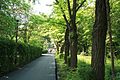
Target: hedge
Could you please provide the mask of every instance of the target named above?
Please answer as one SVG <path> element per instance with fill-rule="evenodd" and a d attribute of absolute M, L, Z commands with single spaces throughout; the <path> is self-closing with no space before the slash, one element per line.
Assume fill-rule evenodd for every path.
<path fill-rule="evenodd" d="M 4 75 L 4 74 L 14 70 L 15 69 L 20 67 L 39 57 L 41 56 L 43 49 L 40 47 L 30 46 L 32 45 L 21 43 L 17 43 L 17 45 L 14 41 L 8 40 L 0 40 L 0 76 Z"/>

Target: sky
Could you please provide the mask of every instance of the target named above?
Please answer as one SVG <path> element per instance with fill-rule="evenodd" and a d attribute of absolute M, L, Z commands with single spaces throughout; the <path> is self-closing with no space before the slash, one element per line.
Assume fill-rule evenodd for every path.
<path fill-rule="evenodd" d="M 38 0 L 35 4 L 34 6 L 33 4 L 33 11 L 35 14 L 39 14 L 39 12 L 43 13 L 47 15 L 50 15 L 52 11 L 53 7 L 51 6 L 46 6 L 48 5 L 52 5 L 54 0 Z"/>

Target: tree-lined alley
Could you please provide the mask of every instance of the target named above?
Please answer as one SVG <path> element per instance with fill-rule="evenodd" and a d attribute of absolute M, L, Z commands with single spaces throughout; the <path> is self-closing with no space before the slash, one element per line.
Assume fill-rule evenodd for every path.
<path fill-rule="evenodd" d="M 13 71 L 19 67 L 21 67 L 30 62 L 41 56 L 41 54 L 45 53 L 50 52 L 50 53 L 55 52 L 55 56 L 57 61 L 58 71 L 58 75 L 61 80 L 120 80 L 120 71 L 119 67 L 120 57 L 120 40 L 119 33 L 120 27 L 119 29 L 120 21 L 120 1 L 114 0 L 54 0 L 52 4 L 46 4 L 46 6 L 53 8 L 51 14 L 47 15 L 44 13 L 40 12 L 37 14 L 33 13 L 33 5 L 42 5 L 40 0 L 1 0 L 0 3 L 0 76 L 2 76 L 9 72 Z"/>

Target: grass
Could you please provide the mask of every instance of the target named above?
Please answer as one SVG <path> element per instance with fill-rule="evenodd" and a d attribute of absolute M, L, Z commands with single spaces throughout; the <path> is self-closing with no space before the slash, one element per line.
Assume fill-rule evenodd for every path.
<path fill-rule="evenodd" d="M 91 56 L 88 56 L 78 55 L 78 67 L 76 71 L 72 71 L 71 69 L 67 67 L 68 66 L 64 64 L 64 60 L 59 58 L 59 55 L 57 55 L 56 58 L 58 65 L 58 73 L 59 79 L 57 80 L 94 80 L 94 76 L 90 65 L 91 65 Z M 105 67 L 106 65 L 105 70 L 105 80 L 112 80 L 110 79 L 111 77 L 111 66 L 110 59 L 106 59 L 106 62 Z M 116 79 L 114 80 L 120 80 L 120 68 L 119 70 L 120 66 L 120 60 L 115 60 L 115 65 Z"/>

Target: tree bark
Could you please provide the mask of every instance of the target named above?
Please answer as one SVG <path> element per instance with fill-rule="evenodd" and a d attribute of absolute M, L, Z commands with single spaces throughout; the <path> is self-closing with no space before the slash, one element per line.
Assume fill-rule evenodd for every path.
<path fill-rule="evenodd" d="M 105 72 L 105 65 L 104 61 L 105 57 L 105 42 L 106 38 L 107 26 L 107 21 L 106 6 L 106 0 L 96 0 L 96 4 L 95 17 L 95 23 L 93 27 L 93 35 L 92 40 L 93 38 L 92 43 L 92 59 L 91 64 L 93 71 L 95 75 L 96 80 L 104 80 Z"/>
<path fill-rule="evenodd" d="M 65 34 L 65 54 L 64 58 L 65 62 L 63 63 L 67 64 L 68 62 L 69 50 L 70 45 L 69 38 L 69 29 L 67 27 Z"/>
<path fill-rule="evenodd" d="M 73 0 L 73 10 L 72 8 L 73 13 L 71 19 L 71 24 L 70 37 L 70 48 L 71 58 L 71 62 L 70 67 L 73 69 L 77 67 L 77 42 L 78 44 L 77 36 L 77 32 L 76 19 L 76 3 L 77 5 L 76 0 Z"/>
<path fill-rule="evenodd" d="M 64 42 L 61 47 L 60 49 L 60 53 L 63 54 L 65 46 L 65 42 Z"/>
<path fill-rule="evenodd" d="M 77 68 L 77 42 L 78 44 L 77 35 L 77 31 L 71 31 L 70 34 L 71 35 L 70 38 L 71 36 L 70 41 L 70 48 L 71 60 L 70 59 L 71 63 L 70 66 L 72 69 Z"/>

